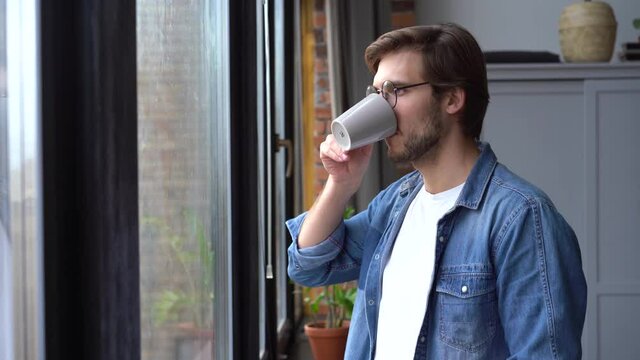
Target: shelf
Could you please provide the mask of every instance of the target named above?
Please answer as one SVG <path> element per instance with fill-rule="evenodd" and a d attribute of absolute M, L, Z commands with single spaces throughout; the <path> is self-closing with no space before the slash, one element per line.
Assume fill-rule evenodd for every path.
<path fill-rule="evenodd" d="M 586 63 L 582 64 L 570 63 L 529 63 L 507 64 L 487 64 L 488 81 L 547 80 L 569 80 L 574 79 L 579 80 L 608 78 L 606 79 L 627 78 L 640 78 L 640 61 L 636 62 L 602 63 Z"/>

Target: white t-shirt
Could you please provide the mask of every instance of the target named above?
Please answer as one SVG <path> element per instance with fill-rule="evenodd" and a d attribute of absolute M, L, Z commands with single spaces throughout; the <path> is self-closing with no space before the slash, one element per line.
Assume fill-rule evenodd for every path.
<path fill-rule="evenodd" d="M 376 349 L 376 360 L 392 360 L 413 359 L 420 331 L 426 311 L 428 299 L 433 279 L 437 230 L 437 223 L 454 205 L 463 187 L 464 183 L 456 187 L 437 194 L 431 194 L 422 188 L 410 205 L 398 234 L 390 257 L 383 272 L 382 294 L 379 310 Z"/>

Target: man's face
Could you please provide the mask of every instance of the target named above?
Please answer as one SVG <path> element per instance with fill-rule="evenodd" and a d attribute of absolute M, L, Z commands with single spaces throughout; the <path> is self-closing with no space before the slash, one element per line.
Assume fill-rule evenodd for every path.
<path fill-rule="evenodd" d="M 441 104 L 432 97 L 432 89 L 430 85 L 422 85 L 398 91 L 396 105 L 394 109 L 397 120 L 397 132 L 385 140 L 388 146 L 388 154 L 391 160 L 398 162 L 412 162 L 429 156 L 435 153 L 441 138 L 444 136 L 446 129 L 442 114 Z M 391 53 L 384 56 L 380 62 L 373 85 L 380 90 L 384 81 L 389 80 L 397 87 L 420 83 L 426 80 L 422 74 L 423 60 L 421 55 L 414 51 L 407 50 L 396 53 Z"/>

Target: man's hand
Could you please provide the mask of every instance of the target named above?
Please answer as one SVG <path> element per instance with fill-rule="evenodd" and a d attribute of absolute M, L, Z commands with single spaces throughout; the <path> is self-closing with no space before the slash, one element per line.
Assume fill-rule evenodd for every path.
<path fill-rule="evenodd" d="M 359 188 L 371 157 L 373 145 L 369 145 L 346 152 L 337 144 L 333 135 L 329 134 L 320 146 L 320 158 L 332 181 L 338 186 L 352 194 Z"/>
<path fill-rule="evenodd" d="M 308 212 L 299 235 L 298 244 L 300 248 L 310 247 L 319 243 L 328 237 L 336 228 L 340 224 L 347 202 L 359 187 L 371 157 L 372 145 L 367 146 L 347 152 L 343 151 L 336 142 L 333 135 L 328 135 L 324 142 L 320 145 L 320 158 L 329 175 L 325 187 L 312 207 Z"/>

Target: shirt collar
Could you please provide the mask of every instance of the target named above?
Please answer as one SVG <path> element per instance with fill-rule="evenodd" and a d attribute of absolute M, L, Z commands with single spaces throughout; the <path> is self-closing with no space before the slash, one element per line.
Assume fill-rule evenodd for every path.
<path fill-rule="evenodd" d="M 457 200 L 455 206 L 463 206 L 473 210 L 477 209 L 482 199 L 493 172 L 497 164 L 497 159 L 489 144 L 485 142 L 478 142 L 478 146 L 480 154 L 473 167 Z M 400 196 L 404 197 L 408 194 L 417 186 L 422 186 L 423 182 L 420 173 L 416 170 L 403 182 L 400 188 Z"/>
<path fill-rule="evenodd" d="M 485 142 L 479 142 L 478 145 L 479 146 L 480 154 L 475 164 L 470 173 L 458 199 L 456 205 L 463 206 L 472 209 L 477 209 L 485 193 L 487 187 L 497 163 L 497 159 L 489 144 Z"/>

